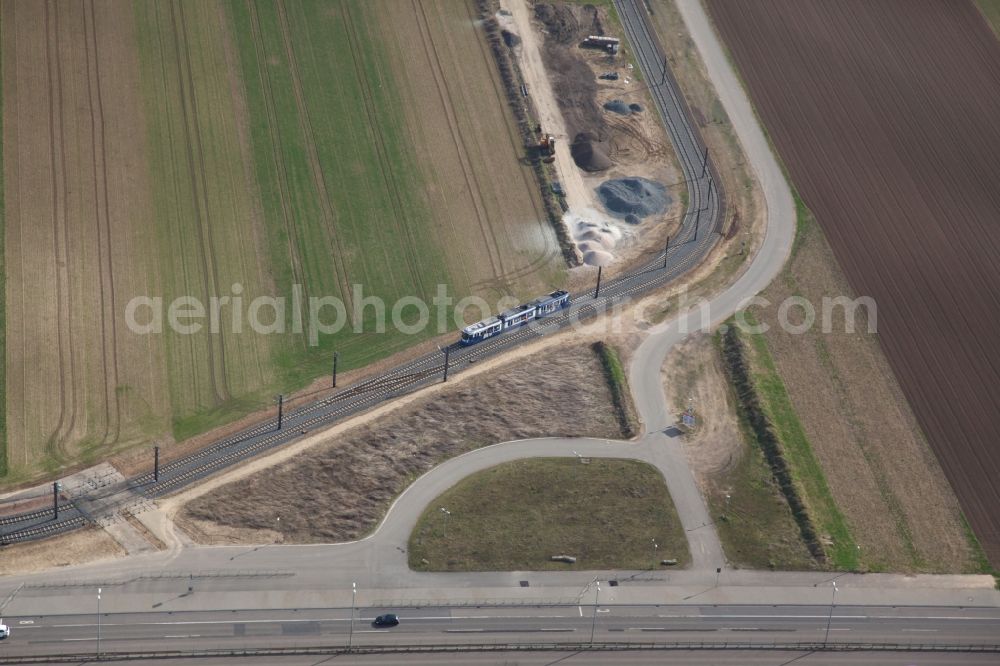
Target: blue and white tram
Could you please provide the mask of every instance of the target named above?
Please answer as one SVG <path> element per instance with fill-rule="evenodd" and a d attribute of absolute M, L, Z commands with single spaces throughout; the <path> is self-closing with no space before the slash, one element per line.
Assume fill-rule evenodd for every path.
<path fill-rule="evenodd" d="M 477 322 L 462 329 L 461 338 L 461 344 L 467 346 L 498 334 L 507 329 L 521 325 L 534 319 L 543 317 L 563 308 L 568 307 L 570 303 L 569 293 L 563 290 L 557 290 L 530 303 L 521 305 L 506 311 L 497 316 Z"/>

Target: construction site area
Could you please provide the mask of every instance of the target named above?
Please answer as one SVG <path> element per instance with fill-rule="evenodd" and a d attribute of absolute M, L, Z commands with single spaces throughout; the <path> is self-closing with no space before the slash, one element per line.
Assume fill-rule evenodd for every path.
<path fill-rule="evenodd" d="M 685 202 L 685 186 L 664 128 L 649 98 L 649 83 L 643 80 L 622 38 L 621 27 L 608 7 L 585 4 L 539 2 L 530 4 L 514 0 L 502 0 L 495 16 L 502 45 L 498 60 L 510 59 L 511 70 L 509 82 L 520 93 L 523 118 L 528 123 L 526 159 L 535 163 L 558 208 L 560 234 L 572 263 L 594 266 L 630 266 L 662 248 L 667 236 L 678 227 Z"/>

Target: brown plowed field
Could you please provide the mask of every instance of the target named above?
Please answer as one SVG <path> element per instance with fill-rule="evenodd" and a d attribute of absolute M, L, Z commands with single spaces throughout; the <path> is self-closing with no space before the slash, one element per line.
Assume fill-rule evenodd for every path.
<path fill-rule="evenodd" d="M 1000 354 L 996 325 L 1000 318 L 1000 124 L 1000 44 L 971 2 L 936 2 L 929 0 L 770 0 L 709 0 L 709 8 L 739 67 L 756 106 L 803 199 L 814 212 L 855 290 L 876 298 L 881 345 L 993 565 L 1000 564 Z"/>

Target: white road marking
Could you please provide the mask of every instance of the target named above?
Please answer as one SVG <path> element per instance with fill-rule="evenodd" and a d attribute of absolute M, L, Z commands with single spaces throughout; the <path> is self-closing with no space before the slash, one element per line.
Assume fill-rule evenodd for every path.
<path fill-rule="evenodd" d="M 582 606 L 578 606 L 578 609 L 580 617 L 584 617 L 583 616 Z"/>
<path fill-rule="evenodd" d="M 233 618 L 216 620 L 152 622 L 118 623 L 102 622 L 101 626 L 156 626 L 222 624 L 245 624 L 268 623 L 275 624 L 286 623 L 321 622 L 350 622 L 350 618 L 309 618 L 241 620 Z M 482 619 L 502 619 L 509 616 L 503 616 L 477 615 L 479 616 L 406 616 L 405 620 L 459 620 Z M 519 619 L 561 619 L 566 616 L 558 615 L 539 615 L 535 616 L 510 616 Z M 47 625 L 53 628 L 68 628 L 96 626 L 96 623 L 63 624 Z M 374 617 L 369 618 L 355 618 L 355 622 L 373 621 Z M 40 627 L 25 627 L 29 628 L 42 628 Z"/>
<path fill-rule="evenodd" d="M 935 632 L 940 631 L 937 629 L 928 629 L 912 628 L 914 629 L 907 628 L 903 628 L 902 631 L 905 632 Z"/>

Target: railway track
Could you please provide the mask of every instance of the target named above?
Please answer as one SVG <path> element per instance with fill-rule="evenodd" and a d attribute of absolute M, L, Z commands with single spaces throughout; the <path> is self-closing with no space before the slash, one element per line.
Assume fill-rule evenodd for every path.
<path fill-rule="evenodd" d="M 50 516 L 53 514 L 53 509 L 47 507 L 47 509 L 18 514 L 11 516 L 0 518 L 0 526 L 17 524 Z"/>
<path fill-rule="evenodd" d="M 3 534 L 0 538 L 0 544 L 5 545 L 12 542 L 32 540 L 46 537 L 58 533 L 82 527 L 89 522 L 82 516 L 77 515 L 72 517 L 24 528 L 16 531 Z"/>
<path fill-rule="evenodd" d="M 639 0 L 615 0 L 615 5 L 646 81 L 661 81 L 648 88 L 672 142 L 688 189 L 689 204 L 680 230 L 670 247 L 635 272 L 605 280 L 597 297 L 591 292 L 574 294 L 571 307 L 470 347 L 451 344 L 449 372 L 459 372 L 478 361 L 534 338 L 595 317 L 613 305 L 674 280 L 695 267 L 720 239 L 725 203 L 715 169 L 696 130 L 688 108 L 652 34 Z M 260 423 L 181 459 L 162 465 L 158 481 L 150 470 L 95 495 L 94 503 L 104 515 L 117 510 L 107 498 L 122 497 L 123 507 L 128 501 L 161 497 L 248 458 L 290 442 L 315 429 L 360 412 L 399 395 L 417 390 L 443 373 L 443 355 L 432 352 L 375 377 L 340 390 L 330 396 L 288 411 L 279 430 L 276 419 Z M 2 527 L 40 519 L 39 511 L 0 519 L 0 544 L 40 538 L 57 532 L 75 528 L 101 516 L 72 511 L 64 519 L 5 532 Z"/>

